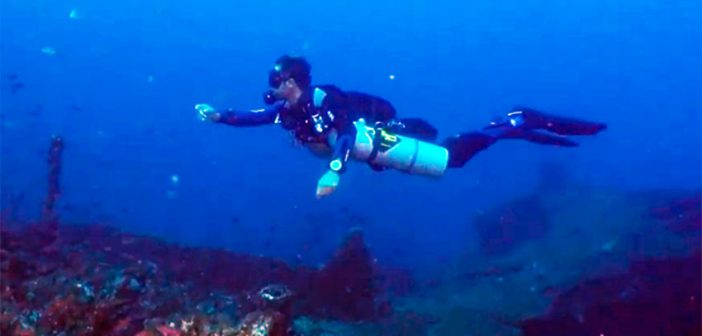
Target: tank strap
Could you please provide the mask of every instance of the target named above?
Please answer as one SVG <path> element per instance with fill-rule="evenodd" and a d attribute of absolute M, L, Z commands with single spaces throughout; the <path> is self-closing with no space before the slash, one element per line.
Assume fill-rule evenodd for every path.
<path fill-rule="evenodd" d="M 419 141 L 417 140 L 414 141 L 415 145 L 414 152 L 410 163 L 407 169 L 408 171 L 412 171 L 416 163 L 418 155 L 419 147 Z"/>
<path fill-rule="evenodd" d="M 367 160 L 366 160 L 369 164 L 373 162 L 377 156 L 380 146 L 382 140 L 382 136 L 381 133 L 384 125 L 381 123 L 376 123 L 375 128 L 374 126 L 375 132 L 372 145 L 373 145 L 373 147 L 370 154 L 369 155 Z"/>

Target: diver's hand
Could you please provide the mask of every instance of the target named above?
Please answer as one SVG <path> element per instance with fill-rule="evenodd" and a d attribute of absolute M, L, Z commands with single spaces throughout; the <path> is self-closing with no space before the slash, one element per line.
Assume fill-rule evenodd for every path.
<path fill-rule="evenodd" d="M 217 122 L 219 121 L 221 117 L 220 113 L 217 113 L 213 107 L 207 104 L 201 104 L 203 103 L 199 104 L 196 104 L 194 108 L 198 111 L 199 117 L 202 121 L 208 121 Z"/>
<path fill-rule="evenodd" d="M 340 177 L 338 173 L 334 171 L 329 170 L 319 179 L 316 192 L 316 198 L 320 199 L 329 195 L 334 192 L 338 185 Z"/>

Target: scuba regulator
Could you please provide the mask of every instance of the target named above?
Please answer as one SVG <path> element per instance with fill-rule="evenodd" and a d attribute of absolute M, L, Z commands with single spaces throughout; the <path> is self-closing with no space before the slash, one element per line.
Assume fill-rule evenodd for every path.
<path fill-rule="evenodd" d="M 271 105 L 277 102 L 279 99 L 275 97 L 275 96 L 272 89 L 271 91 L 270 89 L 266 91 L 265 91 L 263 95 L 264 104 Z"/>

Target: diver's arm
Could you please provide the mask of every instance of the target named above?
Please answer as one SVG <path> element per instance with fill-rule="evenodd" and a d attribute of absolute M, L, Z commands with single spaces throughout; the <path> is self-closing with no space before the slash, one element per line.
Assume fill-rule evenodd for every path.
<path fill-rule="evenodd" d="M 332 130 L 336 132 L 336 140 L 333 146 L 333 150 L 331 159 L 328 165 L 328 170 L 319 180 L 317 186 L 317 198 L 325 197 L 332 193 L 338 186 L 341 174 L 345 171 L 346 165 L 355 141 L 356 131 L 353 121 L 344 107 L 334 108 L 331 99 L 325 97 L 323 104 L 316 105 L 322 107 L 317 111 L 326 111 L 325 114 L 328 118 L 329 126 Z M 320 112 L 316 115 L 323 115 Z"/>
<path fill-rule="evenodd" d="M 338 173 L 344 173 L 348 159 L 355 140 L 355 134 L 345 134 L 339 133 L 333 152 L 331 160 L 329 164 L 329 168 L 334 171 Z"/>
<path fill-rule="evenodd" d="M 334 118 L 332 126 L 337 132 L 337 139 L 333 149 L 333 153 L 328 167 L 333 171 L 340 173 L 344 173 L 352 149 L 355 142 L 356 133 L 356 129 L 351 119 L 346 111 L 342 110 L 333 112 Z"/>
<path fill-rule="evenodd" d="M 274 123 L 283 104 L 278 104 L 262 109 L 245 111 L 230 109 L 220 112 L 215 110 L 212 106 L 205 104 L 197 104 L 195 107 L 199 114 L 202 121 L 207 120 L 217 123 L 221 123 L 234 126 L 246 127 L 247 126 L 256 126 Z"/>
<path fill-rule="evenodd" d="M 320 198 L 331 194 L 338 186 L 341 174 L 345 171 L 346 165 L 355 141 L 355 128 L 350 119 L 346 118 L 346 115 L 338 115 L 334 121 L 334 128 L 337 132 L 337 140 L 333 147 L 332 157 L 327 172 L 319 179 L 317 187 L 317 197 Z"/>
<path fill-rule="evenodd" d="M 234 126 L 239 126 L 243 127 L 250 126 L 256 126 L 274 123 L 278 115 L 281 105 L 276 105 L 270 106 L 263 109 L 244 111 L 231 109 L 221 112 L 216 112 L 220 115 L 216 122 Z"/>

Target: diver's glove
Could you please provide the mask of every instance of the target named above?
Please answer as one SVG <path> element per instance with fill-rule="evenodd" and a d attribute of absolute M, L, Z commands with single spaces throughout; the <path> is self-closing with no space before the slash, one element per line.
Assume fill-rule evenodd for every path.
<path fill-rule="evenodd" d="M 215 111 L 215 109 L 211 106 L 207 104 L 201 104 L 196 104 L 194 108 L 198 111 L 198 113 L 200 120 L 204 121 L 208 121 L 217 122 L 221 119 L 221 114 Z"/>
<path fill-rule="evenodd" d="M 316 197 L 319 199 L 323 197 L 327 196 L 334 192 L 337 187 L 339 183 L 340 177 L 339 173 L 332 170 L 329 170 L 319 179 L 316 192 Z"/>

